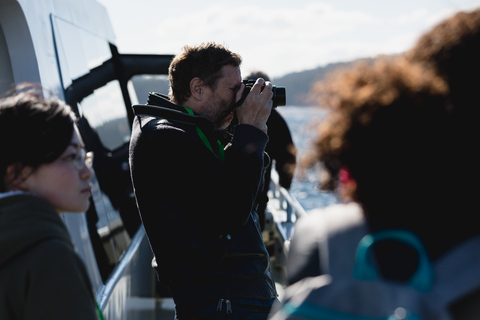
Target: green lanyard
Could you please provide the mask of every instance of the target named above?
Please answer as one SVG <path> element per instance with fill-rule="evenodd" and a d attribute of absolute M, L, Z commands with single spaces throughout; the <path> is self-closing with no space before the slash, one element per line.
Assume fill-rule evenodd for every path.
<path fill-rule="evenodd" d="M 213 149 L 209 141 L 201 129 L 197 126 L 196 125 L 196 129 L 198 134 L 200 138 L 208 149 L 212 152 L 214 153 Z M 217 140 L 219 151 L 218 150 L 219 158 L 223 161 L 224 159 L 224 145 L 218 140 Z M 183 106 L 190 115 L 194 115 L 193 111 L 190 108 Z"/>

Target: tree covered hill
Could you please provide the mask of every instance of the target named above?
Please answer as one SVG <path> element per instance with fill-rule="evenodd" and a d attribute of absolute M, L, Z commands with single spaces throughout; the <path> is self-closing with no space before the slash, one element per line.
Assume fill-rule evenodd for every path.
<path fill-rule="evenodd" d="M 304 106 L 308 106 L 314 104 L 309 93 L 315 83 L 323 80 L 332 72 L 341 68 L 347 68 L 357 62 L 364 61 L 370 62 L 372 60 L 368 58 L 345 62 L 332 63 L 318 68 L 288 74 L 279 78 L 271 79 L 274 85 L 286 87 L 287 105 Z"/>

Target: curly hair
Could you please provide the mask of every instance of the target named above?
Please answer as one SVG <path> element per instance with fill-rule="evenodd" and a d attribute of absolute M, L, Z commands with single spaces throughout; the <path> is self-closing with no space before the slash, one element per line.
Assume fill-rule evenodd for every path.
<path fill-rule="evenodd" d="M 449 86 L 450 90 L 450 98 L 454 103 L 463 105 L 466 108 L 480 105 L 480 100 L 477 92 L 480 85 L 480 79 L 478 75 L 480 71 L 480 8 L 469 12 L 460 12 L 434 26 L 431 30 L 420 37 L 414 47 L 406 53 L 406 57 L 415 62 L 423 63 L 425 67 L 432 69 L 445 79 Z"/>
<path fill-rule="evenodd" d="M 401 57 L 380 59 L 373 64 L 359 63 L 349 70 L 345 70 L 332 74 L 326 81 L 316 84 L 315 90 L 318 95 L 320 104 L 329 110 L 326 120 L 319 126 L 315 147 L 317 160 L 324 164 L 329 176 L 323 187 L 332 188 L 341 168 L 346 167 L 357 184 L 356 192 L 352 196 L 370 211 L 398 201 L 398 195 L 404 190 L 409 190 L 410 196 L 428 197 L 425 186 L 417 184 L 420 177 L 433 181 L 438 180 L 438 172 L 451 158 L 445 154 L 451 145 L 450 107 L 446 99 L 447 87 L 441 78 L 417 65 L 411 63 Z"/>
<path fill-rule="evenodd" d="M 422 63 L 432 68 L 447 80 L 453 77 L 457 77 L 459 72 L 464 72 L 471 68 L 471 64 L 476 62 L 478 66 L 478 60 L 480 49 L 480 8 L 469 12 L 460 12 L 434 26 L 431 30 L 420 37 L 414 47 L 407 52 L 406 56 L 413 61 Z M 457 79 L 462 81 L 462 78 Z"/>
<path fill-rule="evenodd" d="M 373 64 L 360 63 L 348 70 L 339 71 L 314 87 L 319 104 L 329 110 L 326 120 L 318 128 L 318 137 L 314 145 L 315 155 L 314 159 L 324 164 L 328 177 L 324 183 L 324 188 L 336 188 L 338 179 L 352 178 L 351 197 L 362 206 L 369 227 L 372 231 L 391 228 L 406 228 L 419 235 L 427 248 L 431 258 L 435 259 L 457 243 L 480 232 L 474 209 L 480 186 L 477 182 L 480 178 L 480 157 L 478 151 L 480 101 L 479 97 L 480 47 L 480 9 L 469 13 L 462 12 L 446 20 L 421 37 L 415 47 L 401 56 L 376 59 Z"/>
<path fill-rule="evenodd" d="M 184 46 L 181 52 L 175 56 L 169 67 L 170 91 L 171 100 L 175 103 L 181 105 L 191 96 L 190 87 L 190 82 L 193 78 L 198 77 L 210 88 L 214 89 L 217 81 L 222 76 L 221 69 L 224 65 L 240 66 L 242 59 L 240 55 L 232 52 L 222 45 L 212 42 L 208 42 L 195 46 Z"/>
<path fill-rule="evenodd" d="M 480 180 L 480 156 L 478 150 L 478 137 L 480 137 L 480 127 L 477 122 L 480 117 L 480 96 L 478 92 L 480 88 L 480 9 L 459 12 L 441 22 L 419 38 L 415 46 L 404 55 L 413 62 L 421 63 L 425 67 L 441 76 L 447 83 L 449 90 L 449 99 L 452 105 L 452 115 L 454 123 L 454 132 L 456 144 L 456 152 L 458 160 L 452 164 L 458 168 L 457 189 L 462 190 L 463 199 L 474 199 L 480 191 L 476 185 L 470 182 Z M 459 168 L 466 170 L 463 174 Z M 459 186 L 471 186 L 466 188 Z"/>

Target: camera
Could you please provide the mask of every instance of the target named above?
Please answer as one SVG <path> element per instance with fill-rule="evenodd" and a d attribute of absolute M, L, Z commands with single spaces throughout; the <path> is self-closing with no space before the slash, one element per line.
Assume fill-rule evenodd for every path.
<path fill-rule="evenodd" d="M 272 99 L 273 103 L 273 108 L 276 108 L 278 106 L 285 106 L 286 104 L 286 91 L 285 87 L 278 87 L 274 85 L 273 85 L 272 89 L 273 95 Z M 239 104 L 243 103 L 243 102 L 253 86 L 256 82 L 256 80 L 243 80 L 244 85 L 245 83 L 245 88 L 243 92 L 242 97 L 239 102 Z"/>

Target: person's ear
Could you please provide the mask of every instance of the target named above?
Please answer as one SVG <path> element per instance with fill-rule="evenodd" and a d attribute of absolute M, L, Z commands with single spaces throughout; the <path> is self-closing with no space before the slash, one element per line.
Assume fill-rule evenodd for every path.
<path fill-rule="evenodd" d="M 33 168 L 29 166 L 25 166 L 20 163 L 14 163 L 7 167 L 4 179 L 5 184 L 7 191 L 28 191 L 28 187 L 26 181 L 29 176 L 32 172 Z"/>
<path fill-rule="evenodd" d="M 203 100 L 203 98 L 205 90 L 204 82 L 199 78 L 197 76 L 190 81 L 190 89 L 192 97 L 196 100 L 199 101 Z"/>

